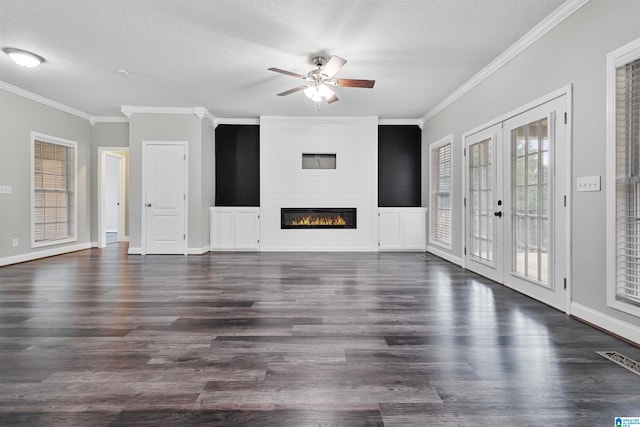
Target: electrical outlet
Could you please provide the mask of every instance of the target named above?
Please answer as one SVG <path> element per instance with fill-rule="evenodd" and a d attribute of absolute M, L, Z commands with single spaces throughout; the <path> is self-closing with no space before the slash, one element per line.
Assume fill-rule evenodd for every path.
<path fill-rule="evenodd" d="M 4 185 L 0 185 L 0 194 L 12 194 L 12 186 Z"/>
<path fill-rule="evenodd" d="M 19 246 L 19 240 L 17 239 L 13 239 L 12 242 L 12 246 L 15 248 Z"/>

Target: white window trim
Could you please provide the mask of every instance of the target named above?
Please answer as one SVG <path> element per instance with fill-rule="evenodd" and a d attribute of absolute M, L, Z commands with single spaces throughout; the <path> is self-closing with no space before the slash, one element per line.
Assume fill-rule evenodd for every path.
<path fill-rule="evenodd" d="M 77 223 L 78 218 L 77 213 L 78 205 L 77 201 L 78 185 L 78 172 L 77 163 L 78 155 L 77 142 L 56 137 L 36 132 L 31 132 L 30 137 L 30 197 L 31 201 L 30 214 L 31 248 L 58 245 L 77 241 Z M 34 175 L 35 173 L 34 160 L 35 153 L 34 146 L 36 140 L 74 148 L 74 186 L 73 195 L 74 199 L 72 212 L 73 218 L 73 232 L 71 237 L 64 239 L 35 242 L 35 184 Z"/>
<path fill-rule="evenodd" d="M 640 317 L 640 307 L 617 298 L 616 235 L 616 112 L 616 68 L 640 58 L 640 38 L 639 38 L 607 54 L 606 73 L 606 190 L 606 232 L 607 300 L 607 305 L 612 308 Z"/>
<path fill-rule="evenodd" d="M 436 211 L 434 206 L 431 206 L 433 198 L 433 182 L 430 182 L 429 189 L 429 207 L 428 211 L 429 237 L 429 245 L 439 247 L 448 250 L 452 250 L 453 234 L 453 214 L 451 220 L 451 226 L 450 235 L 451 241 L 447 243 L 433 238 L 432 227 Z M 451 180 L 453 180 L 454 173 L 453 160 L 453 133 L 443 138 L 434 142 L 429 145 L 429 176 L 431 181 L 431 173 L 432 159 L 434 151 L 448 144 L 451 145 L 451 153 L 450 166 Z M 453 183 L 452 181 L 450 195 L 452 204 L 453 206 Z"/>

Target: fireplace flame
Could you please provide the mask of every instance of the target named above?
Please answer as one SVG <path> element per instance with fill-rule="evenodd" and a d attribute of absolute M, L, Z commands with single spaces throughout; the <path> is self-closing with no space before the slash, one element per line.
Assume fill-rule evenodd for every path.
<path fill-rule="evenodd" d="M 346 222 L 342 216 L 340 215 L 325 217 L 313 217 L 310 215 L 292 219 L 291 225 L 296 226 L 322 225 L 346 225 Z"/>

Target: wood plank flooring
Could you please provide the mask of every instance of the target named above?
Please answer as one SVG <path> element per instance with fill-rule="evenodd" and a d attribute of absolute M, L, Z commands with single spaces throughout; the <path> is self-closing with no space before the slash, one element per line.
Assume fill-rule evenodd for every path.
<path fill-rule="evenodd" d="M 428 254 L 427 259 L 412 253 L 214 253 L 201 256 L 128 256 L 122 243 L 96 249 L 0 268 L 0 426 L 157 426 L 161 425 L 296 426 L 613 426 L 614 416 L 640 416 L 640 377 L 594 353 L 598 350 L 614 350 L 640 361 L 640 350 L 526 297 Z"/>

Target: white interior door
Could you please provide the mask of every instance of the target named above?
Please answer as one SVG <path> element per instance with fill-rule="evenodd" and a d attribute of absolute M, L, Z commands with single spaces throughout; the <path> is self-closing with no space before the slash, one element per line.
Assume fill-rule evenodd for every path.
<path fill-rule="evenodd" d="M 186 143 L 164 143 L 144 142 L 143 147 L 143 158 L 144 176 L 143 189 L 143 222 L 143 253 L 150 254 L 187 254 L 186 225 L 186 182 Z"/>
<path fill-rule="evenodd" d="M 567 95 L 555 99 L 505 121 L 503 135 L 505 143 L 504 164 L 509 171 L 505 196 L 504 223 L 505 231 L 505 244 L 507 248 L 505 285 L 561 310 L 566 310 L 566 292 L 564 284 L 567 266 L 565 189 L 569 178 L 566 165 L 567 127 L 563 120 L 567 107 Z"/>
<path fill-rule="evenodd" d="M 565 189 L 569 178 L 567 152 L 567 126 L 563 120 L 567 107 L 567 96 L 563 95 L 490 127 L 465 137 L 466 156 L 465 161 L 466 180 L 465 199 L 465 265 L 469 269 L 556 308 L 566 310 L 567 305 L 565 283 L 568 262 L 566 242 L 567 231 Z"/>
<path fill-rule="evenodd" d="M 502 218 L 503 199 L 503 170 L 499 160 L 502 156 L 502 126 L 498 124 L 465 137 L 465 167 L 467 180 L 465 197 L 466 219 L 466 240 L 465 247 L 466 267 L 470 270 L 503 284 L 504 270 L 503 266 L 504 254 L 504 230 Z"/>

